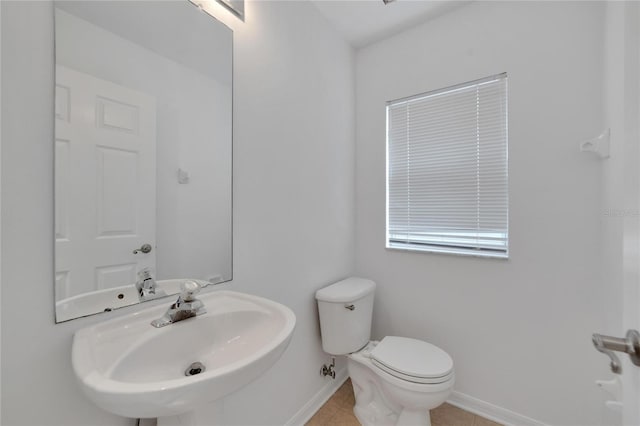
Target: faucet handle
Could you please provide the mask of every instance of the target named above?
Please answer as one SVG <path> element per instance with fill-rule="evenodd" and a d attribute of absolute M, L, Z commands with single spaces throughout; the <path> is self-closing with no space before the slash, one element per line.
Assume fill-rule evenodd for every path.
<path fill-rule="evenodd" d="M 152 278 L 151 270 L 149 267 L 145 267 L 137 272 L 137 273 L 139 280 L 139 281 L 143 281 L 147 279 Z"/>
<path fill-rule="evenodd" d="M 192 280 L 185 280 L 181 285 L 181 293 L 180 298 L 185 302 L 190 302 L 195 300 L 195 295 L 201 290 L 202 286 L 196 282 Z"/>

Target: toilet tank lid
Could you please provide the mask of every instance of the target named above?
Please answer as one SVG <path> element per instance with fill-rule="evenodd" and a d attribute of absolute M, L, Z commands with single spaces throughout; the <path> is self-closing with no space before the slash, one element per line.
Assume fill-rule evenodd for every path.
<path fill-rule="evenodd" d="M 376 284 L 372 281 L 367 279 L 356 277 L 350 277 L 323 288 L 316 292 L 316 298 L 318 301 L 339 303 L 356 301 L 374 292 Z"/>

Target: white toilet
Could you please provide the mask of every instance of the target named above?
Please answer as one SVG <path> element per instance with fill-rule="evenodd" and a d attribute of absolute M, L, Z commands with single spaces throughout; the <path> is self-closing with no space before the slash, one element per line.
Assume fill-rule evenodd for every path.
<path fill-rule="evenodd" d="M 402 337 L 388 336 L 379 341 L 370 341 L 370 336 L 375 284 L 372 280 L 352 277 L 316 291 L 318 304 L 323 348 L 325 352 L 334 355 L 347 355 L 347 369 L 352 381 L 356 402 L 353 412 L 363 426 L 394 425 L 417 426 L 431 424 L 429 410 L 441 405 L 451 393 L 454 382 L 453 360 L 445 351 L 424 341 Z"/>

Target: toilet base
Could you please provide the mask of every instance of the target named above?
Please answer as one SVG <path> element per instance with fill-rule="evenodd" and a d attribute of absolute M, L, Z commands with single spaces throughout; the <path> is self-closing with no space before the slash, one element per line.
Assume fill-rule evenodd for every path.
<path fill-rule="evenodd" d="M 408 409 L 404 409 L 401 413 L 397 421 L 396 425 L 416 425 L 431 426 L 430 414 L 430 410 L 419 410 L 413 411 Z"/>
<path fill-rule="evenodd" d="M 354 409 L 354 413 L 360 423 L 364 426 L 431 426 L 430 415 L 429 411 L 445 402 L 452 390 L 454 381 L 453 377 L 445 383 L 433 384 L 423 384 L 409 383 L 392 376 L 375 366 L 368 357 L 359 352 L 348 355 L 347 367 L 353 386 L 356 403 Z"/>
<path fill-rule="evenodd" d="M 356 417 L 362 426 L 391 426 L 396 425 L 398 417 L 397 412 L 390 408 L 390 404 L 379 390 L 378 386 L 374 383 L 373 378 L 365 375 L 364 367 L 348 359 L 347 368 L 350 376 L 356 402 L 353 410 Z"/>
<path fill-rule="evenodd" d="M 428 409 L 417 410 L 401 409 L 400 416 L 382 404 L 375 398 L 370 399 L 365 397 L 366 403 L 363 401 L 359 404 L 357 399 L 353 410 L 354 414 L 362 426 L 431 426 L 430 413 Z M 356 385 L 352 377 L 352 383 L 354 386 L 354 393 Z"/>

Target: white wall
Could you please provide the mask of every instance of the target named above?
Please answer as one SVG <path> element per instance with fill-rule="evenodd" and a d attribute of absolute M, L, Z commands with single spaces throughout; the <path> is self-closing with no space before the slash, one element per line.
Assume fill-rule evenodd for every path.
<path fill-rule="evenodd" d="M 1 103 L 0 106 L 0 189 L 1 187 L 1 174 L 2 166 L 1 155 L 2 149 L 1 145 L 2 135 L 2 122 Z M 2 281 L 1 276 L 2 278 L 2 244 L 0 243 L 0 307 L 1 305 Z M 1 227 L 2 219 L 1 221 L 2 213 L 2 201 L 0 195 L 0 242 L 2 241 L 2 225 Z M 2 81 L 2 56 L 0 53 L 0 82 Z M 0 423 L 2 418 L 2 399 L 0 396 Z M 2 39 L 1 30 L 0 33 L 0 51 L 1 53 Z M 2 333 L 1 326 L 1 320 L 0 323 L 0 347 L 1 349 L 1 337 Z M 2 382 L 0 378 L 0 395 L 2 395 Z M 2 8 L 0 8 L 0 27 L 2 20 L 2 14 L 1 12 Z M 0 349 L 0 366 L 2 365 L 2 354 Z M 2 99 L 2 89 L 0 84 L 0 99 Z M 1 377 L 1 370 L 0 375 Z"/>
<path fill-rule="evenodd" d="M 282 425 L 326 383 L 317 373 L 328 357 L 321 351 L 314 297 L 314 290 L 352 273 L 354 261 L 354 235 L 353 52 L 335 33 L 308 2 L 249 2 L 245 24 L 235 20 L 234 85 L 234 281 L 226 287 L 262 295 L 289 305 L 296 312 L 298 323 L 290 346 L 279 363 L 259 380 L 225 400 L 226 424 Z M 74 381 L 70 361 L 70 344 L 75 329 L 130 311 L 134 308 L 55 325 L 53 307 L 53 18 L 51 3 L 2 1 L 2 11 L 2 297 L 2 425 L 121 425 L 133 423 L 100 411 L 82 395 Z"/>
<path fill-rule="evenodd" d="M 352 50 L 331 28 L 312 5 L 305 1 L 257 1 L 246 4 L 246 23 L 235 21 L 234 118 L 234 282 L 239 290 L 269 297 L 284 303 L 293 309 L 298 320 L 292 343 L 280 362 L 260 380 L 225 401 L 228 425 L 282 425 L 329 380 L 319 377 L 319 368 L 330 359 L 322 352 L 314 293 L 317 289 L 352 274 L 354 265 L 355 237 L 354 59 Z"/>
<path fill-rule="evenodd" d="M 356 65 L 357 156 L 356 177 L 356 272 L 379 283 L 374 316 L 374 332 L 377 337 L 396 334 L 425 339 L 447 350 L 455 360 L 456 391 L 552 425 L 596 425 L 602 418 L 602 398 L 592 381 L 609 376 L 606 359 L 592 348 L 590 335 L 604 326 L 604 287 L 601 283 L 602 161 L 578 151 L 578 142 L 597 136 L 603 129 L 602 104 L 602 71 L 604 20 L 604 4 L 597 2 L 477 2 L 357 52 Z M 510 255 L 509 261 L 385 250 L 385 101 L 504 72 L 509 75 Z"/>

